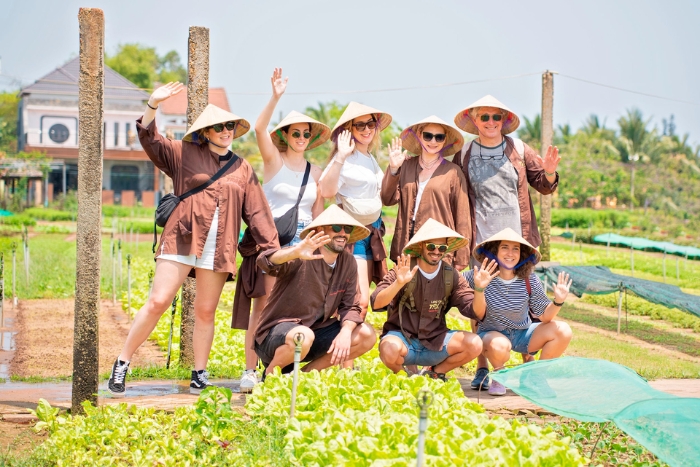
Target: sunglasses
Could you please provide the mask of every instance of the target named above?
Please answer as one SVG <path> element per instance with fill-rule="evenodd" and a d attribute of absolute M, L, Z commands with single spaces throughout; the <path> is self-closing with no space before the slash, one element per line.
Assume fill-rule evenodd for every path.
<path fill-rule="evenodd" d="M 479 117 L 482 122 L 488 122 L 492 118 L 494 122 L 498 122 L 502 120 L 504 115 L 500 114 L 492 114 L 494 115 L 487 114 L 483 114 Z"/>
<path fill-rule="evenodd" d="M 233 131 L 236 125 L 236 123 L 232 121 L 228 121 L 230 122 L 222 123 L 218 123 L 211 126 L 211 127 L 215 132 L 220 133 L 222 132 L 225 127 L 228 131 Z"/>
<path fill-rule="evenodd" d="M 376 120 L 372 120 L 367 122 L 360 122 L 352 124 L 352 126 L 356 128 L 358 131 L 362 131 L 366 128 L 370 129 L 371 130 L 376 128 L 377 124 Z"/>
<path fill-rule="evenodd" d="M 446 138 L 446 134 L 442 133 L 434 134 L 429 132 L 423 131 L 422 134 L 422 139 L 427 142 L 431 141 L 434 138 L 437 143 L 439 143 L 444 142 Z"/>
<path fill-rule="evenodd" d="M 429 251 L 433 251 L 437 248 L 440 253 L 444 253 L 448 250 L 448 245 L 444 244 L 442 244 L 428 243 L 426 246 Z"/>
<path fill-rule="evenodd" d="M 350 234 L 354 231 L 354 226 L 348 225 L 331 225 L 331 229 L 336 233 L 340 233 L 342 229 L 346 234 Z"/>
<path fill-rule="evenodd" d="M 302 135 L 300 131 L 298 130 L 296 130 L 291 133 L 291 136 L 296 139 L 300 138 Z M 307 131 L 304 131 L 303 133 L 303 137 L 306 139 L 310 139 L 311 135 L 311 133 Z"/>

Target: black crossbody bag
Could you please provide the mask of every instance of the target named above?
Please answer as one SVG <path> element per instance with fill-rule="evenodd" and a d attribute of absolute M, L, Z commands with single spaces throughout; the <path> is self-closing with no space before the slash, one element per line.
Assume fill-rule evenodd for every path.
<path fill-rule="evenodd" d="M 303 197 L 310 173 L 311 164 L 307 161 L 306 167 L 300 190 L 296 204 L 284 214 L 278 218 L 274 218 L 274 222 L 278 233 L 280 245 L 286 245 L 292 241 L 296 234 L 298 223 L 298 209 L 300 202 Z"/>
<path fill-rule="evenodd" d="M 221 168 L 205 183 L 190 190 L 182 195 L 177 196 L 173 193 L 169 193 L 162 197 L 155 211 L 154 218 L 154 232 L 153 251 L 155 254 L 155 249 L 157 242 L 157 230 L 155 226 L 164 227 L 172 213 L 179 203 L 185 199 L 204 190 L 219 179 L 239 158 L 236 154 L 233 154 L 230 160 Z"/>

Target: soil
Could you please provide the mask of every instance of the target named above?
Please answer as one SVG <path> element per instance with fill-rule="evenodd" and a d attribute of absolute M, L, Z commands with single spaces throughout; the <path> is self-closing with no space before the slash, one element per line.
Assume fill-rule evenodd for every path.
<path fill-rule="evenodd" d="M 73 349 L 74 299 L 39 299 L 20 301 L 14 328 L 17 333 L 15 337 L 15 354 L 10 366 L 10 376 L 52 378 L 69 377 L 72 373 Z M 103 374 L 111 371 L 114 360 L 119 354 L 126 339 L 130 325 L 126 314 L 119 305 L 114 306 L 110 300 L 102 300 L 99 325 L 99 373 Z M 132 360 L 135 366 L 142 367 L 154 364 L 165 365 L 165 358 L 155 343 L 148 341 L 136 352 Z"/>

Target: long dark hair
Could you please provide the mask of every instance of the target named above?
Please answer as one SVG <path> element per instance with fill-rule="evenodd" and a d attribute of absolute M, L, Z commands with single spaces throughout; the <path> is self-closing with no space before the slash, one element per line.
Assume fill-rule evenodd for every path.
<path fill-rule="evenodd" d="M 520 251 L 519 266 L 515 268 L 514 272 L 517 278 L 525 280 L 531 275 L 535 267 L 534 251 L 528 246 L 520 244 Z M 488 242 L 481 246 L 477 252 L 483 254 L 491 259 L 496 259 L 501 241 L 496 241 Z"/>

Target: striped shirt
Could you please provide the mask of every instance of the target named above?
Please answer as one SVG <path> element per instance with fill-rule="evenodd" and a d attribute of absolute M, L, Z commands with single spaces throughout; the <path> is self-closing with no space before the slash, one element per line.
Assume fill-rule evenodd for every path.
<path fill-rule="evenodd" d="M 541 316 L 551 302 L 546 295 L 542 284 L 534 272 L 529 277 L 532 292 L 529 297 L 525 280 L 516 277 L 512 280 L 505 281 L 499 277 L 494 278 L 484 291 L 486 306 L 486 312 L 483 322 L 479 324 L 479 332 L 486 331 L 500 331 L 508 329 L 527 329 L 532 322 L 529 311 L 535 316 Z M 473 270 L 462 272 L 470 287 L 474 288 Z"/>

